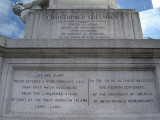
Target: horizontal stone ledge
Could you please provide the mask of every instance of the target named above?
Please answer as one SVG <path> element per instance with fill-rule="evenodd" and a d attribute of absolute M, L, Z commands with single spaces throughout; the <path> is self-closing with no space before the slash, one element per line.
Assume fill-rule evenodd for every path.
<path fill-rule="evenodd" d="M 93 39 L 7 39 L 6 42 L 5 47 L 8 48 L 155 48 L 160 48 L 160 40 L 156 39 L 149 39 L 151 40 L 145 39 L 137 39 L 139 40 L 131 39 L 96 39 L 97 40 Z"/>
<path fill-rule="evenodd" d="M 38 49 L 32 48 L 5 48 L 4 51 L 2 51 L 0 55 L 1 55 L 7 58 L 75 58 L 79 57 L 84 58 L 160 58 L 160 49 L 131 49 L 117 48 L 111 49 L 109 48 L 103 49 L 104 48 L 94 49 L 87 48 L 89 49 L 83 48 L 84 49 L 76 48 L 70 48 L 66 49 L 62 48 L 57 49 L 55 48 L 36 48 Z"/>
<path fill-rule="evenodd" d="M 82 39 L 78 40 L 72 39 L 35 39 L 31 40 L 27 39 L 6 39 L 2 37 L 0 37 L 0 43 L 2 43 L 0 46 L 0 57 L 13 58 L 11 57 L 20 58 L 71 58 L 79 57 L 88 58 L 117 58 L 160 58 L 160 40 L 150 39 L 152 40 L 140 39 L 139 40 L 123 39 L 116 40 L 110 39 L 106 39 L 94 40 Z"/>
<path fill-rule="evenodd" d="M 104 10 L 102 11 L 111 12 L 122 12 L 131 13 L 136 12 L 136 9 L 108 9 L 104 8 L 106 9 L 102 9 L 96 8 L 97 9 L 90 8 L 88 9 L 74 9 L 72 10 L 83 11 L 90 10 L 99 11 Z M 45 10 L 37 9 L 33 9 L 29 11 L 32 12 L 37 12 L 35 13 L 40 12 L 49 12 L 54 10 L 52 9 L 43 9 Z M 66 8 L 62 8 L 64 9 L 58 9 L 56 10 L 61 10 L 61 11 Z M 72 9 L 66 9 L 66 10 L 70 11 Z"/>

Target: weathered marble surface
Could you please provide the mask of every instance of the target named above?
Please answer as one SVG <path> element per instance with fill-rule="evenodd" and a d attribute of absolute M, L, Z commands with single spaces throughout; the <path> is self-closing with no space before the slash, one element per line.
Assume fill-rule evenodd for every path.
<path fill-rule="evenodd" d="M 52 68 L 48 68 L 48 66 L 42 63 L 43 67 L 39 64 L 39 69 L 35 69 L 37 68 L 33 64 L 31 69 L 26 70 L 25 66 L 21 66 L 22 68 L 18 70 L 18 65 L 15 65 L 14 74 L 12 77 L 13 78 L 12 88 L 10 89 L 11 95 L 10 100 L 8 104 L 9 111 L 15 113 L 25 113 L 27 114 L 32 113 L 55 114 L 53 113 L 64 114 L 72 114 L 76 115 L 80 114 L 85 115 L 97 115 L 111 113 L 122 113 L 137 113 L 141 114 L 148 113 L 153 113 L 158 112 L 158 106 L 156 90 L 155 85 L 154 70 L 139 70 L 138 68 L 134 70 L 128 70 L 129 68 L 125 70 L 123 67 L 119 70 L 115 68 L 116 69 L 111 70 L 103 65 L 103 71 L 97 69 L 89 68 L 94 71 L 88 70 L 87 65 L 83 69 L 77 65 L 76 70 L 72 69 L 72 65 L 68 68 L 64 65 L 61 69 L 59 65 L 58 70 L 53 64 Z"/>
<path fill-rule="evenodd" d="M 112 8 L 116 9 L 117 8 L 116 1 L 117 0 L 50 0 L 49 3 L 49 8 L 47 9 L 92 9 L 90 8 L 95 9 L 105 9 Z"/>
<path fill-rule="evenodd" d="M 77 119 L 81 118 L 86 119 L 93 119 L 97 120 L 101 119 L 110 120 L 159 120 L 160 116 L 158 103 L 159 105 L 160 67 L 160 40 L 107 40 L 99 40 L 98 44 L 96 40 L 62 40 L 33 39 L 35 40 L 22 39 L 16 40 L 0 38 L 1 57 L 3 58 L 1 62 L 2 66 L 2 74 L 0 91 L 0 111 L 1 115 L 0 120 L 48 120 L 61 118 L 62 120 Z M 73 102 L 59 102 L 55 99 L 69 99 Z M 103 100 L 110 100 L 108 104 L 103 104 Z M 72 89 L 65 89 L 68 85 Z M 58 92 L 61 95 L 53 95 Z M 51 93 L 48 95 L 44 95 L 44 93 Z M 112 95 L 119 95 L 118 97 Z M 69 82 L 67 83 L 61 83 L 63 82 Z M 49 109 L 46 107 L 52 107 Z"/>
<path fill-rule="evenodd" d="M 0 84 L 0 120 L 83 120 L 102 120 L 160 120 L 159 106 L 160 102 L 159 98 L 160 88 L 160 40 L 143 40 L 138 13 L 133 10 L 91 9 L 76 9 L 62 10 L 35 10 L 31 11 L 27 19 L 25 34 L 23 39 L 16 40 L 0 38 L 0 69 L 1 73 Z"/>
<path fill-rule="evenodd" d="M 139 18 L 139 14 L 133 10 L 116 10 L 112 9 L 108 10 L 100 9 L 85 10 L 72 9 L 74 10 L 69 9 L 71 10 L 47 10 L 43 11 L 41 10 L 37 10 L 33 11 L 29 14 L 24 35 L 25 40 L 26 39 L 142 39 L 142 32 Z"/>

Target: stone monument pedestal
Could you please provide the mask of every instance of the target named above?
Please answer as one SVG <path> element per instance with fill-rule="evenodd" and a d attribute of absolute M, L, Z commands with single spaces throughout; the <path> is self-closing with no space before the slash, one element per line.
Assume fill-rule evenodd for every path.
<path fill-rule="evenodd" d="M 134 39 L 142 39 L 142 33 L 141 26 L 139 18 L 139 14 L 134 10 L 112 9 L 106 10 L 108 9 L 83 9 L 85 10 L 79 9 L 69 9 L 67 10 L 63 9 L 61 10 L 35 10 L 31 12 L 30 13 L 28 19 L 26 23 L 26 27 L 24 35 L 24 39 L 81 39 Z"/>
<path fill-rule="evenodd" d="M 160 79 L 160 40 L 143 40 L 138 13 L 132 10 L 43 10 L 45 11 L 35 10 L 30 13 L 27 19 L 26 28 L 24 39 L 10 39 L 0 38 L 0 66 L 1 70 L 0 89 L 0 114 L 1 112 L 0 120 L 73 120 L 82 119 L 87 120 L 91 119 L 98 120 L 156 120 L 160 119 L 159 107 Z"/>

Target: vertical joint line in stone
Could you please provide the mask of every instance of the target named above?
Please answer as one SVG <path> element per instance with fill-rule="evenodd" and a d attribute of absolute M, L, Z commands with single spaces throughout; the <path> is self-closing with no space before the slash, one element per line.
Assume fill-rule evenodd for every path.
<path fill-rule="evenodd" d="M 7 69 L 7 74 L 5 78 L 5 84 L 4 84 L 4 92 L 0 94 L 3 95 L 2 97 L 4 98 L 2 98 L 2 108 L 1 108 L 1 116 L 0 117 L 2 117 L 3 114 L 3 111 L 5 112 L 5 114 L 8 113 L 8 107 L 10 104 L 7 104 L 7 107 L 5 106 L 5 108 L 4 108 L 5 99 L 7 99 L 5 98 L 6 97 L 6 94 L 5 93 L 6 93 L 7 83 L 8 82 L 9 64 Z M 9 92 L 11 88 L 9 89 Z M 7 103 L 8 101 L 6 101 Z M 1 86 L 1 87 L 3 87 Z M 9 97 L 10 98 L 10 96 Z M 2 77 L 1 77 L 2 78 Z M 2 84 L 2 83 L 1 84 Z M 11 94 L 11 93 L 10 94 Z M 10 100 L 10 99 L 9 99 Z M 4 110 L 5 110 L 5 111 Z"/>
<path fill-rule="evenodd" d="M 132 27 L 133 29 L 134 39 L 136 39 L 134 26 L 133 19 L 133 15 L 134 13 L 132 11 L 131 15 Z"/>
<path fill-rule="evenodd" d="M 160 66 L 156 66 L 156 68 L 154 70 L 154 83 L 156 88 L 156 92 L 158 105 L 158 110 L 160 113 L 160 103 L 159 99 L 160 101 L 160 97 L 159 94 L 160 93 L 159 89 L 160 91 L 158 81 L 159 80 L 157 75 L 158 73 L 157 69 L 160 69 L 158 67 Z"/>
<path fill-rule="evenodd" d="M 89 105 L 89 100 L 90 102 L 89 97 L 89 91 L 90 93 L 89 88 L 89 77 L 88 79 L 88 107 Z"/>

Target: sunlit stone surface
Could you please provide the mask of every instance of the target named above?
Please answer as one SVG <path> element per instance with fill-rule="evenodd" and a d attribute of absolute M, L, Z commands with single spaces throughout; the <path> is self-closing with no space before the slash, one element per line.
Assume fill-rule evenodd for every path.
<path fill-rule="evenodd" d="M 96 8 L 101 8 L 105 9 L 110 8 L 117 8 L 116 4 L 116 0 L 50 0 L 49 7 L 49 9 L 66 9 L 66 8 L 70 9 L 77 8 L 75 9 L 84 8 L 82 9 L 86 8 L 88 9 L 93 8 L 91 9 Z"/>

